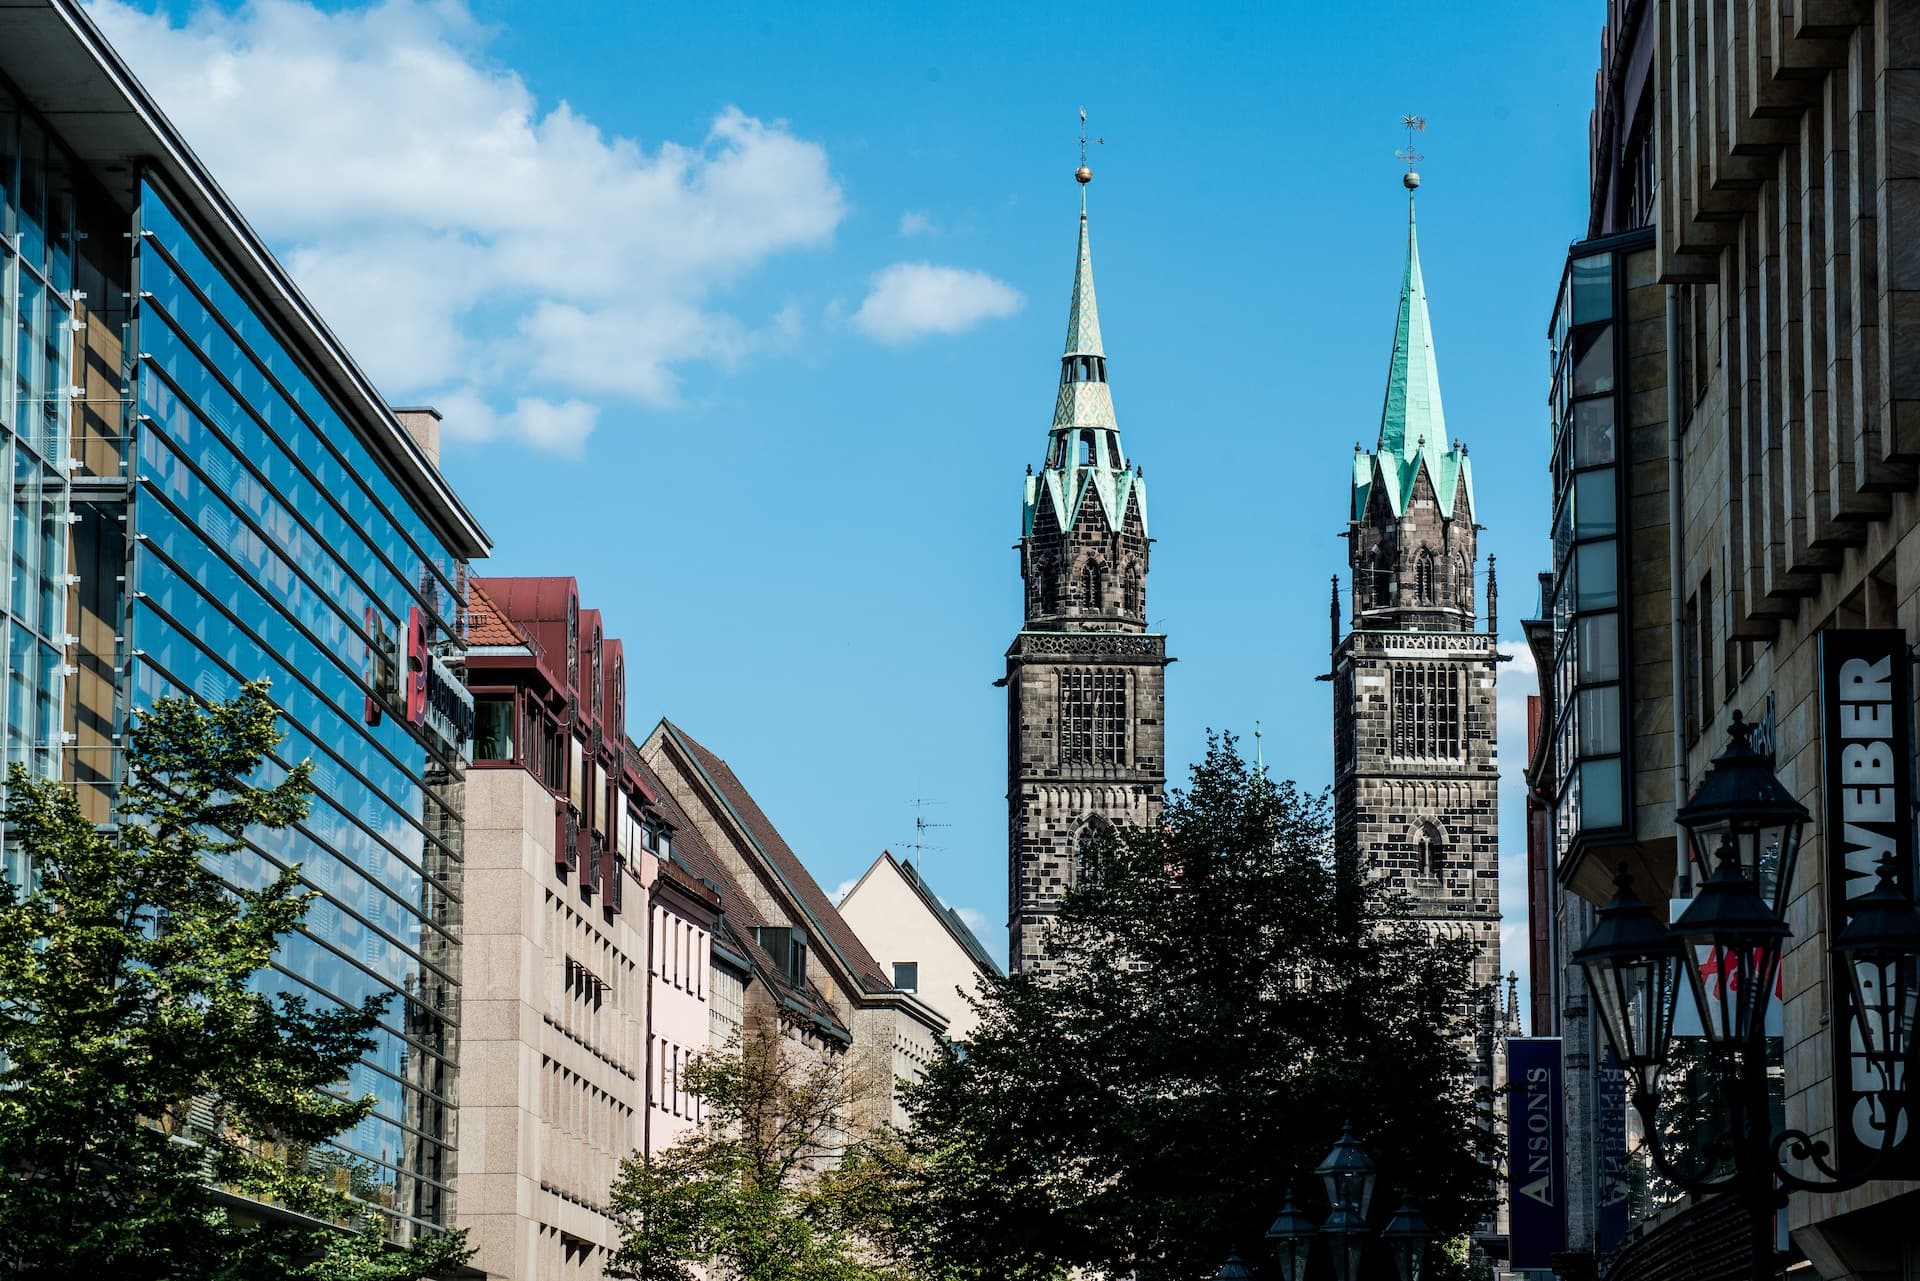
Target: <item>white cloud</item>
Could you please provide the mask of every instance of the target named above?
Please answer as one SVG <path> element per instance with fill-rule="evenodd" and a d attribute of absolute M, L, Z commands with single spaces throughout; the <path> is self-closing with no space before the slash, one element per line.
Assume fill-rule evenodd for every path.
<path fill-rule="evenodd" d="M 940 229 L 927 213 L 916 211 L 910 211 L 903 214 L 898 225 L 898 235 L 903 238 L 910 238 L 921 235 L 938 236 Z"/>
<path fill-rule="evenodd" d="M 959 918 L 976 934 L 984 939 L 990 932 L 990 923 L 985 914 L 975 909 L 967 907 L 959 907 L 954 909 Z"/>
<path fill-rule="evenodd" d="M 1024 296 L 1011 286 L 983 272 L 926 263 L 901 262 L 885 268 L 870 279 L 870 292 L 852 316 L 852 323 L 875 340 L 889 344 L 900 344 L 933 334 L 956 334 L 987 320 L 1014 315 L 1024 306 Z"/>
<path fill-rule="evenodd" d="M 831 901 L 837 906 L 842 905 L 846 898 L 857 885 L 860 878 L 856 876 L 848 878 L 836 885 L 830 895 Z"/>
<path fill-rule="evenodd" d="M 663 409 L 679 402 L 680 371 L 697 364 L 729 365 L 755 346 L 755 331 L 714 301 L 715 292 L 783 253 L 828 246 L 847 206 L 822 146 L 731 106 L 716 113 L 704 137 L 688 143 L 610 137 L 564 103 L 543 107 L 518 74 L 487 57 L 486 32 L 460 0 L 396 0 L 329 13 L 301 0 L 253 0 L 232 11 L 197 5 L 181 25 L 118 0 L 93 0 L 88 9 L 250 220 L 277 246 L 298 281 L 389 397 L 490 411 L 467 427 L 446 416 L 450 438 L 514 440 L 576 454 L 602 408 L 623 403 Z M 791 335 L 798 317 L 775 317 L 769 336 Z"/>

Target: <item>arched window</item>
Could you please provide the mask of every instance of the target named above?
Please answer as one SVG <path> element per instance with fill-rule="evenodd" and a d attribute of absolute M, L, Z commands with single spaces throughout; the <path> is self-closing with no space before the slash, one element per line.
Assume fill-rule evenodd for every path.
<path fill-rule="evenodd" d="M 1139 615 L 1142 611 L 1140 581 L 1137 565 L 1129 561 L 1125 571 L 1123 582 L 1123 608 L 1128 615 Z"/>
<path fill-rule="evenodd" d="M 1435 575 L 1434 558 L 1429 550 L 1423 548 L 1417 556 L 1415 570 L 1415 593 L 1417 603 L 1424 605 L 1436 604 Z"/>
<path fill-rule="evenodd" d="M 1376 544 L 1371 555 L 1370 561 L 1363 571 L 1366 577 L 1367 597 L 1372 606 L 1388 606 L 1392 604 L 1392 589 L 1393 575 L 1388 563 L 1388 556 L 1384 544 Z"/>
<path fill-rule="evenodd" d="M 1079 602 L 1084 608 L 1092 610 L 1101 608 L 1103 601 L 1103 578 L 1099 564 L 1090 558 L 1083 568 L 1078 586 Z"/>
<path fill-rule="evenodd" d="M 1051 614 L 1057 610 L 1058 580 L 1055 564 L 1043 561 L 1038 570 L 1039 583 L 1040 613 Z"/>
<path fill-rule="evenodd" d="M 1113 823 L 1101 814 L 1087 817 L 1076 837 L 1074 849 L 1073 880 L 1075 884 L 1098 884 L 1099 858 L 1108 848 L 1115 834 Z"/>
<path fill-rule="evenodd" d="M 1416 852 L 1421 873 L 1428 876 L 1440 876 L 1445 868 L 1445 839 L 1437 825 L 1431 822 L 1421 823 L 1416 835 Z"/>
<path fill-rule="evenodd" d="M 1456 554 L 1454 558 L 1455 566 L 1455 604 L 1463 609 L 1471 610 L 1474 602 L 1473 577 L 1470 563 L 1464 554 Z"/>

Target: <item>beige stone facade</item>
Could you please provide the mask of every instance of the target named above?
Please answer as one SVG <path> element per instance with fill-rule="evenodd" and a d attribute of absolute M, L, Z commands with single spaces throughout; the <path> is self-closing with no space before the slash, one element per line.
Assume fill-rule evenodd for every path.
<path fill-rule="evenodd" d="M 520 769 L 475 769 L 468 781 L 466 987 L 459 1161 L 460 1217 L 477 1251 L 474 1264 L 492 1277 L 568 1281 L 595 1279 L 616 1239 L 604 1209 L 618 1163 L 639 1144 L 645 1061 L 645 918 L 639 914 L 608 916 L 554 879 L 555 798 L 530 774 Z"/>
<path fill-rule="evenodd" d="M 988 977 L 1001 970 L 956 911 L 942 902 L 926 884 L 917 867 L 884 852 L 839 903 L 840 913 L 902 990 L 911 991 L 947 1019 L 947 1037 L 963 1044 L 979 1019 L 968 998 L 978 998 Z"/>
<path fill-rule="evenodd" d="M 1788 919 L 1795 933 L 1783 966 L 1787 1122 L 1828 1138 L 1834 1131 L 1831 963 L 1827 952 L 1828 834 L 1820 821 L 1822 738 L 1815 637 L 1823 628 L 1898 628 L 1920 637 L 1920 71 L 1920 6 L 1905 0 L 1836 4 L 1766 2 L 1723 6 L 1663 3 L 1656 89 L 1664 130 L 1657 154 L 1659 268 L 1679 289 L 1684 517 L 1680 590 L 1700 636 L 1680 653 L 1678 683 L 1689 701 L 1685 778 L 1697 783 L 1735 707 L 1758 720 L 1772 697 L 1777 726 L 1776 773 L 1816 815 L 1803 848 Z M 1880 1275 L 1891 1240 L 1920 1244 L 1911 1209 L 1839 1218 L 1907 1196 L 1912 1185 L 1877 1182 L 1838 1196 L 1795 1196 L 1788 1215 L 1795 1238 L 1824 1277 Z"/>
<path fill-rule="evenodd" d="M 898 990 L 728 764 L 674 723 L 662 720 L 639 749 L 649 779 L 658 781 L 662 806 L 677 826 L 676 855 L 711 867 L 721 891 L 730 948 L 745 954 L 754 977 L 743 989 L 744 1014 L 751 1019 L 762 1009 L 778 1015 L 793 1038 L 818 1053 L 847 1055 L 846 1068 L 858 1086 L 849 1123 L 854 1132 L 903 1121 L 897 1082 L 918 1078 L 946 1036 L 947 1019 L 912 993 Z"/>

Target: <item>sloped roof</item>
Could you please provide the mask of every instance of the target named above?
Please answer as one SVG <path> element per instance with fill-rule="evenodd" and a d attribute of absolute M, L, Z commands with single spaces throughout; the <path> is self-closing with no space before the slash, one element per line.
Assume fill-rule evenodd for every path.
<path fill-rule="evenodd" d="M 720 758 L 669 720 L 662 719 L 662 727 L 679 744 L 719 798 L 727 806 L 776 876 L 783 882 L 813 927 L 812 934 L 832 947 L 863 990 L 874 992 L 893 992 L 893 984 L 802 863 L 724 759 Z"/>
<path fill-rule="evenodd" d="M 474 646 L 525 646 L 532 649 L 532 642 L 525 632 L 504 613 L 482 585 L 480 579 L 469 579 L 468 644 Z"/>
<path fill-rule="evenodd" d="M 629 764 L 658 797 L 655 807 L 674 830 L 670 841 L 670 859 L 682 870 L 719 888 L 723 925 L 728 943 L 747 958 L 760 978 L 790 1000 L 807 1008 L 815 1016 L 845 1034 L 849 1031 L 822 994 L 810 982 L 804 989 L 793 987 L 785 978 L 785 970 L 759 945 L 754 930 L 768 924 L 720 860 L 713 855 L 661 779 L 640 756 L 636 746 L 629 741 L 626 754 Z"/>
<path fill-rule="evenodd" d="M 894 859 L 890 852 L 883 852 L 882 858 L 893 862 L 906 882 L 976 964 L 986 972 L 997 977 L 1004 977 L 1004 971 L 956 911 L 944 903 L 925 881 L 918 869 L 911 864 Z"/>

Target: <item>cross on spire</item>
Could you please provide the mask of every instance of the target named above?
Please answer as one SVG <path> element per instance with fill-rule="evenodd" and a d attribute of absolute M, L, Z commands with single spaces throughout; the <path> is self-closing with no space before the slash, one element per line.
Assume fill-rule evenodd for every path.
<path fill-rule="evenodd" d="M 1403 126 L 1407 129 L 1408 141 L 1406 147 L 1396 151 L 1396 157 L 1406 164 L 1407 171 L 1403 178 L 1403 184 L 1411 191 L 1419 185 L 1420 177 L 1415 168 L 1417 162 L 1424 159 L 1424 155 L 1416 150 L 1414 135 L 1418 132 L 1425 132 L 1426 120 L 1424 116 L 1410 114 L 1403 116 Z"/>

